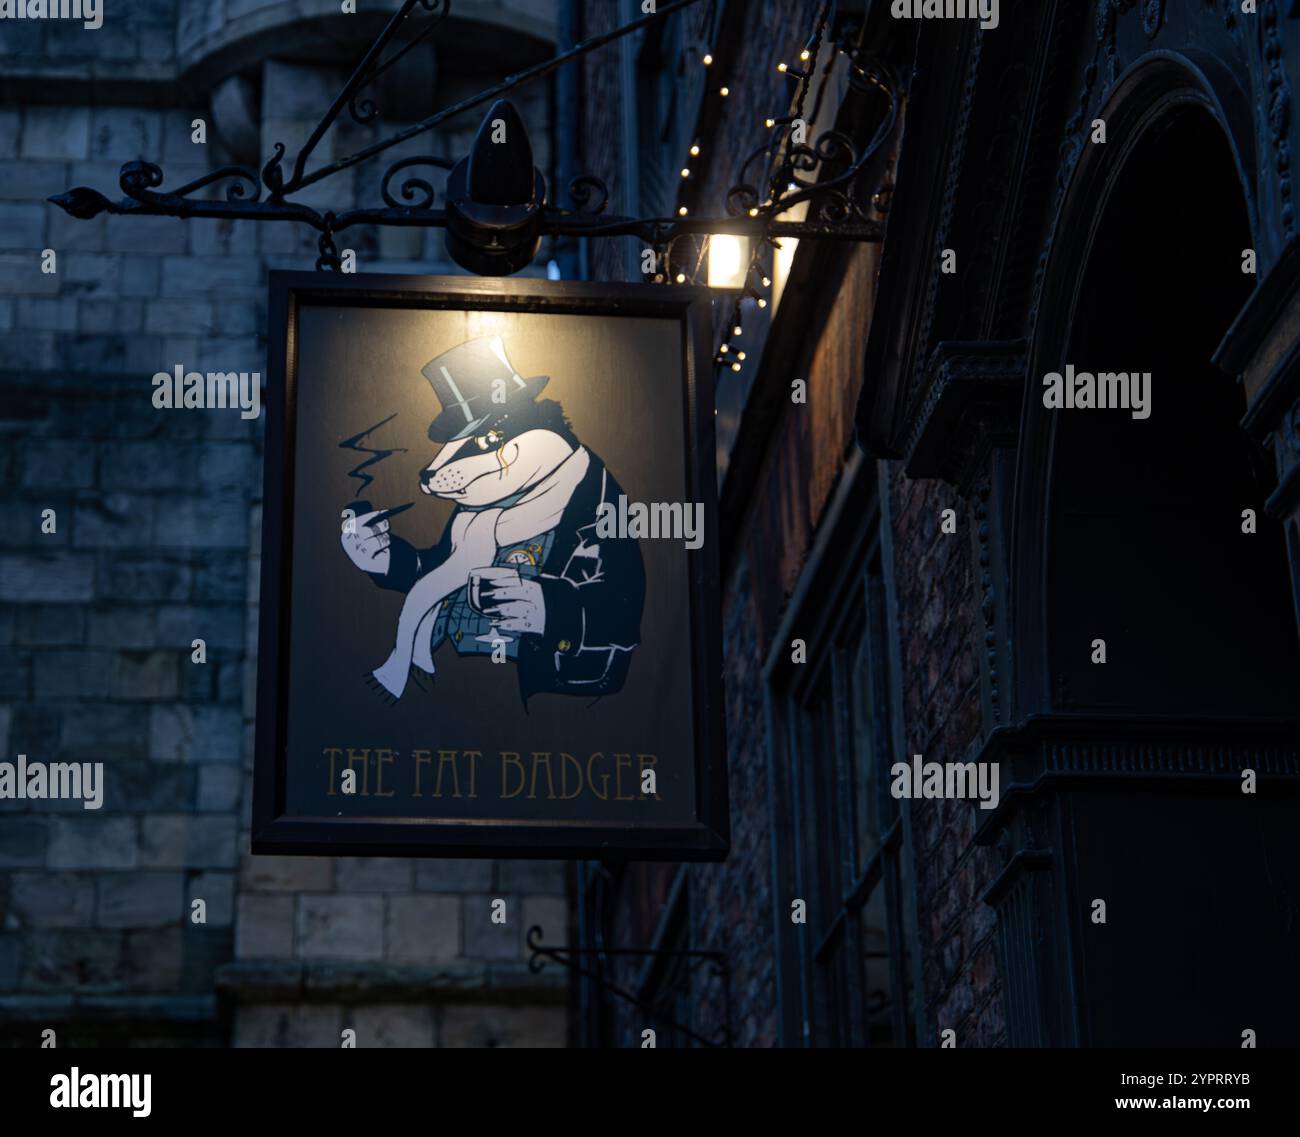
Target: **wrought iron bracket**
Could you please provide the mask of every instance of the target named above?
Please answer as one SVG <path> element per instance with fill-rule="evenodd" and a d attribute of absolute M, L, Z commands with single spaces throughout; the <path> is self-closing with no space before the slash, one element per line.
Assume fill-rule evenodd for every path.
<path fill-rule="evenodd" d="M 544 933 L 540 926 L 534 925 L 528 931 L 526 940 L 530 953 L 528 965 L 533 974 L 540 972 L 546 961 L 551 960 L 583 977 L 649 1016 L 707 1048 L 726 1048 L 731 1047 L 729 966 L 725 954 L 719 951 L 615 948 L 611 949 L 585 949 L 564 945 L 544 945 L 541 940 Z M 611 957 L 691 960 L 689 972 L 708 964 L 710 977 L 720 979 L 723 983 L 725 1015 L 724 1033 L 722 1039 L 708 1039 L 675 1020 L 654 1005 L 578 962 L 584 957 Z"/>
<path fill-rule="evenodd" d="M 378 105 L 361 92 L 417 44 L 424 41 L 450 16 L 451 0 L 403 0 L 285 171 L 285 144 L 278 142 L 260 173 L 245 165 L 227 165 L 176 188 L 162 189 L 166 177 L 159 164 L 138 160 L 123 164 L 118 182 L 125 197 L 115 201 L 91 187 L 78 186 L 48 199 L 78 220 L 102 214 L 297 222 L 319 232 L 317 269 L 341 268 L 335 236 L 359 224 L 451 229 L 457 245 L 449 251 L 461 265 L 481 274 L 505 274 L 527 263 L 541 236 L 598 237 L 636 236 L 658 252 L 661 267 L 656 279 L 671 280 L 673 242 L 696 234 L 727 233 L 751 236 L 754 258 L 781 237 L 879 242 L 884 228 L 864 210 L 859 182 L 867 162 L 893 130 L 898 114 L 897 85 L 885 69 L 851 46 L 838 49 L 849 58 L 851 87 L 884 92 L 890 104 L 874 136 L 860 151 L 845 134 L 831 130 L 807 145 L 791 131 L 776 131 L 744 161 L 738 182 L 726 193 L 727 217 L 636 217 L 604 215 L 610 192 L 595 175 L 580 175 L 567 185 L 569 209 L 547 202 L 541 174 L 517 199 L 502 200 L 500 177 L 455 180 L 457 168 L 508 170 L 487 144 L 487 123 L 516 114 L 502 95 L 604 45 L 699 1 L 671 0 L 655 12 L 578 45 L 343 158 L 308 171 L 307 164 L 320 141 L 346 108 L 355 121 L 366 124 L 379 116 Z M 379 183 L 383 206 L 322 212 L 289 196 L 491 100 L 495 100 L 471 154 L 460 162 L 434 155 L 406 157 L 388 166 Z M 446 207 L 435 207 L 435 190 L 427 175 L 409 174 L 394 189 L 394 179 L 415 167 L 452 171 Z M 430 19 L 401 46 L 389 51 L 400 30 L 421 13 Z M 815 70 L 815 64 L 801 75 L 794 108 L 798 117 Z M 813 42 L 818 45 L 826 32 L 831 4 L 823 4 Z M 808 203 L 808 216 L 801 222 L 778 219 L 801 203 Z M 531 150 L 525 135 L 513 152 L 531 167 Z M 226 183 L 224 196 L 199 196 L 221 183 Z M 493 209 L 510 217 L 509 225 L 492 222 Z M 488 204 L 480 198 L 483 182 L 489 182 Z M 453 185 L 472 187 L 456 198 Z M 766 158 L 765 176 L 757 173 Z"/>

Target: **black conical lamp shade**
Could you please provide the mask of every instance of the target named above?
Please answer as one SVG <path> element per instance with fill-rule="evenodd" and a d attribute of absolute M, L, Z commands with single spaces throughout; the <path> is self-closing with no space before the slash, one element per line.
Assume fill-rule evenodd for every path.
<path fill-rule="evenodd" d="M 509 100 L 501 99 L 492 105 L 477 133 L 469 155 L 455 166 L 447 181 L 447 249 L 452 258 L 463 267 L 481 275 L 508 275 L 530 264 L 540 245 L 541 210 L 545 202 L 545 181 L 534 166 L 532 148 L 523 121 Z"/>
<path fill-rule="evenodd" d="M 477 133 L 468 158 L 467 189 L 470 198 L 477 203 L 502 206 L 517 206 L 532 204 L 534 192 L 534 161 L 532 148 L 523 122 L 513 104 L 500 98 L 492 106 Z"/>

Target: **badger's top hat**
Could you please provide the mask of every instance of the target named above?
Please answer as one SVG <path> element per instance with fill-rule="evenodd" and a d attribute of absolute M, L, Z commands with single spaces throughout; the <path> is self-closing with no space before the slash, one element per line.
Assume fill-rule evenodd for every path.
<path fill-rule="evenodd" d="M 432 386 L 443 409 L 429 427 L 428 436 L 432 441 L 449 442 L 469 437 L 487 420 L 517 402 L 534 398 L 548 382 L 549 376 L 522 377 L 508 361 L 501 336 L 489 336 L 468 341 L 450 349 L 433 359 L 421 369 Z"/>

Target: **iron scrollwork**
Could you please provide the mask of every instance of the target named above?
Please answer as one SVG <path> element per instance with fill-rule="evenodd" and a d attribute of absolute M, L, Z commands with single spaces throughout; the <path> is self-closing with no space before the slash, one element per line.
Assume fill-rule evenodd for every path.
<path fill-rule="evenodd" d="M 102 214 L 297 221 L 312 226 L 320 235 L 318 269 L 340 268 L 335 236 L 355 224 L 448 227 L 448 209 L 436 207 L 437 190 L 430 175 L 398 176 L 415 167 L 450 171 L 456 163 L 439 156 L 406 157 L 392 163 L 379 179 L 381 205 L 330 213 L 290 199 L 292 194 L 374 156 L 522 84 L 544 77 L 565 63 L 699 1 L 670 0 L 653 13 L 595 37 L 349 155 L 307 171 L 307 163 L 322 138 L 346 109 L 355 121 L 366 124 L 379 116 L 377 104 L 362 93 L 417 45 L 426 41 L 451 13 L 451 0 L 403 0 L 289 165 L 285 144 L 278 142 L 259 173 L 246 166 L 229 164 L 173 189 L 164 189 L 165 174 L 159 165 L 145 161 L 130 161 L 121 168 L 119 184 L 124 197 L 116 202 L 90 187 L 78 186 L 49 199 L 79 220 Z M 726 194 L 727 217 L 632 217 L 607 214 L 610 190 L 598 177 L 584 172 L 566 186 L 570 209 L 546 202 L 538 210 L 537 233 L 553 236 L 592 237 L 634 235 L 666 255 L 678 239 L 717 231 L 752 236 L 756 251 L 785 235 L 873 241 L 881 239 L 882 228 L 860 203 L 857 183 L 869 161 L 893 130 L 898 111 L 897 86 L 882 66 L 859 57 L 855 50 L 841 49 L 850 58 L 850 85 L 859 90 L 879 90 L 889 98 L 889 109 L 869 144 L 859 151 L 846 133 L 826 131 L 811 144 L 785 144 L 764 177 L 757 176 L 756 164 L 773 153 L 770 145 L 759 149 L 743 164 L 740 179 Z M 400 46 L 385 54 L 418 7 L 428 20 Z M 805 200 L 812 203 L 803 222 L 783 220 L 782 215 Z M 794 105 L 800 115 L 810 79 L 803 79 Z M 825 29 L 829 5 L 824 5 L 815 36 L 818 44 Z"/>

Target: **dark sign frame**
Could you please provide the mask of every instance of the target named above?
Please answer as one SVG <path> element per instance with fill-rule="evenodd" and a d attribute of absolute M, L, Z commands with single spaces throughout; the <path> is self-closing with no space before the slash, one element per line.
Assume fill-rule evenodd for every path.
<path fill-rule="evenodd" d="M 267 383 L 256 736 L 251 851 L 264 854 L 721 861 L 730 847 L 722 700 L 718 538 L 711 359 L 711 298 L 707 288 L 475 278 L 331 274 L 275 271 L 270 274 L 269 363 Z M 702 503 L 705 539 L 701 548 L 687 551 L 695 746 L 695 821 L 689 825 L 490 819 L 293 816 L 286 814 L 288 681 L 296 420 L 298 315 L 304 305 L 319 305 L 672 318 L 682 324 L 687 499 Z"/>

